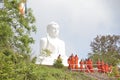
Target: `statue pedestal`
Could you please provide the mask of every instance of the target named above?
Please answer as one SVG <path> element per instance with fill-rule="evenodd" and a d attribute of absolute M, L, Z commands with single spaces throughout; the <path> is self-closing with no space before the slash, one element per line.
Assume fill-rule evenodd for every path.
<path fill-rule="evenodd" d="M 36 62 L 36 64 L 49 65 L 53 65 L 55 60 L 56 60 L 59 55 L 57 54 L 51 54 L 51 56 L 45 57 L 44 58 L 40 56 L 38 58 Z M 67 61 L 68 57 L 64 55 L 61 55 L 63 65 L 65 66 L 69 66 L 68 65 Z M 41 60 L 41 61 L 40 62 L 40 60 Z"/>

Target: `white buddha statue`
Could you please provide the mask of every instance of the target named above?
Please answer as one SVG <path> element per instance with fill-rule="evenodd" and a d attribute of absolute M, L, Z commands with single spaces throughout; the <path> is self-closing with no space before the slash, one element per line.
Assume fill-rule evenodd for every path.
<path fill-rule="evenodd" d="M 58 56 L 61 55 L 61 57 L 63 61 L 62 61 L 64 65 L 65 66 L 69 65 L 67 63 L 67 57 L 65 53 L 65 45 L 64 41 L 63 41 L 58 38 L 59 32 L 59 25 L 57 23 L 53 22 L 52 22 L 48 24 L 47 29 L 47 36 L 43 38 L 40 39 L 40 52 L 41 52 L 43 51 L 41 50 L 46 50 L 46 49 L 50 51 L 51 52 L 50 56 L 44 58 L 42 62 L 42 64 L 47 65 L 53 65 L 55 58 L 56 60 Z M 40 58 L 42 58 L 42 56 L 37 57 Z M 39 53 L 41 54 L 43 53 Z"/>

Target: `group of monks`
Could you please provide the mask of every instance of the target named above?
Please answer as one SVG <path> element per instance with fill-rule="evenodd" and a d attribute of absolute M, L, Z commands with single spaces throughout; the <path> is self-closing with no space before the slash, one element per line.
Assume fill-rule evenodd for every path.
<path fill-rule="evenodd" d="M 102 61 L 98 60 L 95 65 L 94 63 L 93 65 L 93 61 L 89 58 L 85 60 L 83 60 L 81 59 L 79 63 L 79 59 L 77 55 L 74 56 L 72 53 L 70 57 L 69 55 L 68 62 L 69 65 L 68 66 L 69 69 L 74 70 L 80 70 L 82 72 L 86 72 L 93 73 L 95 70 L 95 68 L 94 68 L 96 66 L 98 72 L 105 73 L 111 72 L 112 70 L 112 66 L 110 66 L 106 63 L 103 62 L 105 61 Z M 94 67 L 93 66 L 94 65 Z"/>
<path fill-rule="evenodd" d="M 77 55 L 74 56 L 73 53 L 68 59 L 68 65 L 69 63 L 68 68 L 71 69 L 78 69 L 78 61 L 79 59 Z"/>
<path fill-rule="evenodd" d="M 107 73 L 109 72 L 110 74 L 112 71 L 112 65 L 109 65 L 102 60 L 101 62 L 99 58 L 96 64 L 97 64 L 97 66 L 98 72 Z"/>

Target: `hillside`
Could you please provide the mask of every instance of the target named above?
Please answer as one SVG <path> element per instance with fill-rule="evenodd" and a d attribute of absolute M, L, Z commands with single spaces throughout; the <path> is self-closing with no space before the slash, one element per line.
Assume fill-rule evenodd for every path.
<path fill-rule="evenodd" d="M 32 61 L 31 62 L 28 55 L 23 55 L 25 54 L 21 55 L 16 53 L 17 54 L 15 54 L 10 51 L 6 51 L 4 52 L 0 52 L 0 80 L 17 80 L 15 79 L 20 80 L 96 80 L 92 78 L 83 73 L 78 72 L 74 72 L 69 70 L 65 67 L 64 67 L 61 69 L 56 68 L 52 66 L 50 66 L 36 65 L 34 62 L 34 60 Z"/>
<path fill-rule="evenodd" d="M 39 73 L 39 79 L 42 80 L 95 80 L 95 79 L 83 73 L 69 70 L 66 68 L 58 69 L 51 66 L 44 66 L 38 65 L 39 67 L 39 71 L 38 69 Z"/>
<path fill-rule="evenodd" d="M 120 80 L 117 78 L 113 77 L 111 78 L 106 75 L 107 74 L 101 73 L 96 72 L 94 73 L 86 73 L 78 71 L 73 71 L 66 69 L 68 68 L 58 69 L 51 66 L 39 66 L 41 69 L 41 76 L 44 76 L 42 80 Z"/>
<path fill-rule="evenodd" d="M 96 73 L 86 73 L 78 71 L 72 71 L 68 69 L 66 68 L 68 67 L 59 68 L 59 69 L 52 66 L 38 65 L 35 64 L 33 59 L 33 61 L 31 61 L 29 60 L 29 56 L 22 54 L 24 55 L 17 54 L 17 53 L 15 54 L 11 52 L 7 52 L 5 51 L 4 53 L 0 52 L 0 80 L 17 80 L 15 79 L 20 80 L 120 80 L 116 78 L 110 78 L 105 74 L 94 72 Z"/>

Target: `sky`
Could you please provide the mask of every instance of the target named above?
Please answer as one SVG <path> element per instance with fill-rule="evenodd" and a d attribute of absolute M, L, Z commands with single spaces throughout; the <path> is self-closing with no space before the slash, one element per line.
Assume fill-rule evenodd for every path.
<path fill-rule="evenodd" d="M 27 6 L 33 10 L 33 13 L 36 19 L 37 33 L 32 35 L 35 40 L 35 44 L 33 45 L 32 46 L 33 51 L 33 55 L 39 54 L 40 44 L 40 38 L 45 37 L 46 35 L 46 26 L 52 21 L 53 21 L 57 22 L 60 26 L 60 33 L 59 38 L 63 40 L 65 42 L 66 48 L 66 55 L 70 57 L 71 53 L 76 54 L 78 55 L 80 59 L 87 58 L 88 54 L 88 53 L 92 52 L 90 45 L 91 41 L 98 35 L 119 35 L 120 33 L 120 0 L 28 0 L 27 2 Z"/>

